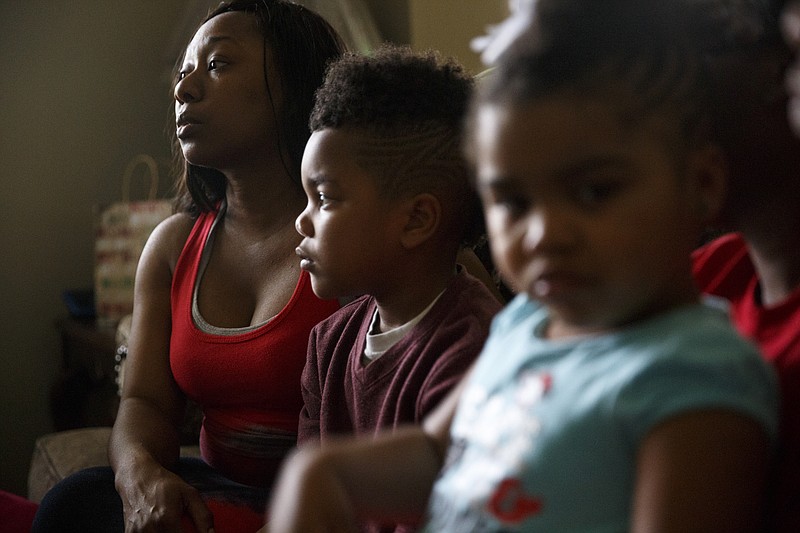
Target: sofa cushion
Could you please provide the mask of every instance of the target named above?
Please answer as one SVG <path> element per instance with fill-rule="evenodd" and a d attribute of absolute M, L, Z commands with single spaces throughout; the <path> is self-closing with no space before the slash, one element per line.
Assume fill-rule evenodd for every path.
<path fill-rule="evenodd" d="M 35 444 L 28 476 L 28 497 L 31 501 L 39 503 L 47 491 L 63 478 L 81 469 L 96 466 L 108 466 L 107 448 L 111 431 L 111 427 L 96 427 L 61 431 L 39 437 Z M 181 456 L 199 457 L 199 447 L 195 445 L 185 445 L 181 447 Z"/>
<path fill-rule="evenodd" d="M 28 476 L 28 498 L 36 503 L 40 502 L 45 493 L 56 483 L 65 477 L 77 471 L 87 467 L 108 465 L 107 446 L 111 431 L 111 427 L 97 427 L 62 431 L 41 436 L 36 440 Z"/>

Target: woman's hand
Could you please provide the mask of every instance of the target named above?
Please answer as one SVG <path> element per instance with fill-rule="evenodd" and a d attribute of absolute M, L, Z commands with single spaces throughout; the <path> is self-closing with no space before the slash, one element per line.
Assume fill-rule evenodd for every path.
<path fill-rule="evenodd" d="M 122 500 L 126 533 L 165 532 L 181 532 L 181 519 L 187 514 L 199 532 L 213 532 L 213 516 L 196 489 L 187 484 L 180 477 L 156 464 L 147 467 L 132 469 L 134 473 L 130 476 L 122 472 L 117 474 L 117 489 Z"/>

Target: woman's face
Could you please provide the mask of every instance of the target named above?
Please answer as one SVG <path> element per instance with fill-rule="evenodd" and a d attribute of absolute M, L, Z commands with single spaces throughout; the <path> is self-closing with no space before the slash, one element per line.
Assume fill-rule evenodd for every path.
<path fill-rule="evenodd" d="M 795 53 L 795 60 L 794 65 L 788 68 L 786 72 L 786 86 L 789 94 L 788 115 L 796 134 L 800 135 L 800 55 L 796 55 L 800 48 L 800 1 L 789 1 L 783 11 L 781 23 L 784 37 L 787 44 Z"/>
<path fill-rule="evenodd" d="M 218 15 L 201 26 L 187 47 L 174 91 L 177 134 L 185 159 L 191 164 L 214 168 L 224 172 L 251 164 L 277 146 L 276 122 L 264 73 L 265 69 L 263 37 L 257 29 L 253 15 L 240 12 L 231 12 Z M 278 85 L 271 79 L 270 88 L 275 98 Z"/>

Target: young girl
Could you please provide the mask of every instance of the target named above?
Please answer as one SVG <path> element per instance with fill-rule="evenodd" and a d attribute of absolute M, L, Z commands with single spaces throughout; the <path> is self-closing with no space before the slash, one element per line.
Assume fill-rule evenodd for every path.
<path fill-rule="evenodd" d="M 271 506 L 271 531 L 339 531 L 356 516 L 392 518 L 420 515 L 427 505 L 428 531 L 674 531 L 723 532 L 757 530 L 777 415 L 776 380 L 755 349 L 736 335 L 723 311 L 701 301 L 691 276 L 690 254 L 721 201 L 725 169 L 718 149 L 709 142 L 705 130 L 702 73 L 681 33 L 684 25 L 674 4 L 619 0 L 538 0 L 530 29 L 501 58 L 495 72 L 484 82 L 472 112 L 470 144 L 494 259 L 506 282 L 520 293 L 496 319 L 487 344 L 461 391 L 454 419 L 447 404 L 420 429 L 412 428 L 372 442 L 350 441 L 300 453 L 287 467 Z"/>

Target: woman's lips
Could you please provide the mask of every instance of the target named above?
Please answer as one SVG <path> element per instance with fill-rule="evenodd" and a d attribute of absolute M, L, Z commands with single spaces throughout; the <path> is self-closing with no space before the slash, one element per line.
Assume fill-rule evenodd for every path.
<path fill-rule="evenodd" d="M 199 121 L 195 118 L 189 115 L 180 115 L 176 121 L 176 133 L 178 138 L 183 138 L 188 136 L 199 127 Z"/>

